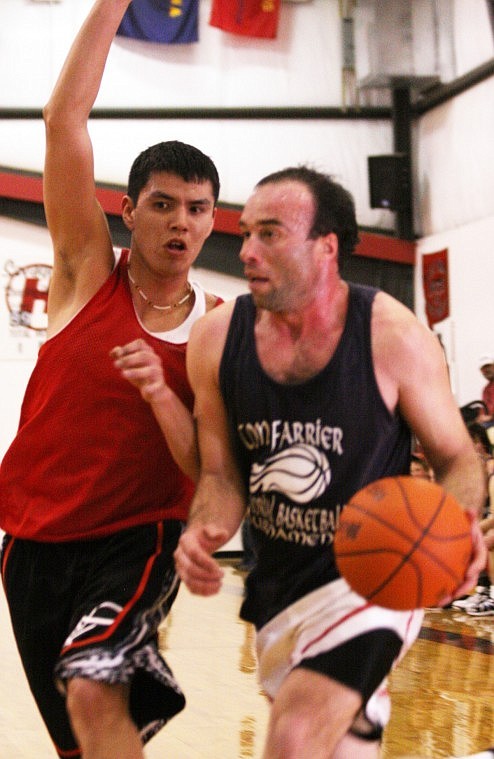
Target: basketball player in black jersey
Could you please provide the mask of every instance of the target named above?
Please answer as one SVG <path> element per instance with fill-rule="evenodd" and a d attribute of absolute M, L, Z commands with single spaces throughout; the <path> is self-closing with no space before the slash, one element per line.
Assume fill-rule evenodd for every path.
<path fill-rule="evenodd" d="M 444 354 L 435 336 L 404 306 L 384 292 L 344 281 L 339 272 L 339 258 L 351 253 L 358 240 L 353 198 L 329 177 L 305 167 L 282 170 L 261 180 L 246 205 L 240 221 L 243 238 L 241 256 L 251 293 L 216 308 L 193 326 L 186 361 L 195 401 L 202 471 L 187 528 L 174 555 L 179 573 L 191 591 L 205 596 L 219 591 L 223 573 L 211 554 L 235 534 L 247 513 L 258 559 L 247 579 L 241 616 L 255 624 L 260 681 L 272 704 L 263 757 L 269 759 L 374 759 L 379 755 L 380 737 L 390 715 L 385 678 L 418 635 L 423 612 L 395 612 L 370 605 L 351 591 L 336 569 L 331 543 L 341 510 L 354 492 L 378 477 L 409 473 L 411 432 L 419 439 L 436 478 L 472 514 L 473 557 L 457 596 L 473 586 L 487 556 L 476 520 L 485 498 L 483 472 L 450 388 Z"/>

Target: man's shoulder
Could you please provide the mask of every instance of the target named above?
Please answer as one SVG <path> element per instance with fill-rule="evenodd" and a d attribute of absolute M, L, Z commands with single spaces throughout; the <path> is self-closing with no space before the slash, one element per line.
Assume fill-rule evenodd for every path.
<path fill-rule="evenodd" d="M 419 322 L 416 316 L 410 308 L 393 296 L 382 290 L 376 290 L 373 302 L 373 313 L 380 315 L 384 318 L 394 321 L 403 321 L 411 323 Z"/>
<path fill-rule="evenodd" d="M 220 304 L 207 312 L 193 324 L 188 341 L 187 354 L 187 369 L 195 376 L 198 372 L 209 371 L 217 372 L 226 340 L 233 310 L 235 305 L 235 300 L 230 300 Z"/>
<path fill-rule="evenodd" d="M 418 360 L 419 354 L 423 351 L 425 356 L 428 352 L 430 345 L 438 343 L 437 338 L 427 326 L 421 322 L 409 308 L 392 296 L 380 290 L 374 299 L 371 325 L 373 345 L 389 357 L 406 356 L 410 359 Z"/>
<path fill-rule="evenodd" d="M 191 335 L 191 339 L 198 339 L 209 338 L 210 335 L 227 329 L 236 303 L 236 299 L 218 302 L 217 298 L 212 307 L 208 308 L 205 314 L 195 322 L 192 328 Z M 214 298 L 217 296 L 211 296 Z"/>

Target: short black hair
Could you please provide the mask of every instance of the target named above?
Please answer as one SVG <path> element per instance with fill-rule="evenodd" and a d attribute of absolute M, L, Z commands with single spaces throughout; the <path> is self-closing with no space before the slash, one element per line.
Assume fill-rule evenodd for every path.
<path fill-rule="evenodd" d="M 305 184 L 312 194 L 315 202 L 315 212 L 309 238 L 313 239 L 334 232 L 338 239 L 339 252 L 344 255 L 352 253 L 359 241 L 354 199 L 350 193 L 330 176 L 305 165 L 294 167 L 289 167 L 267 175 L 257 183 L 257 187 L 270 183 L 277 183 L 288 180 L 293 180 Z"/>
<path fill-rule="evenodd" d="M 149 180 L 152 173 L 165 172 L 177 175 L 187 182 L 211 181 L 215 205 L 219 197 L 220 183 L 217 169 L 211 158 L 194 146 L 178 141 L 166 141 L 151 146 L 139 154 L 133 163 L 129 175 L 127 193 L 136 205 L 140 193 Z"/>

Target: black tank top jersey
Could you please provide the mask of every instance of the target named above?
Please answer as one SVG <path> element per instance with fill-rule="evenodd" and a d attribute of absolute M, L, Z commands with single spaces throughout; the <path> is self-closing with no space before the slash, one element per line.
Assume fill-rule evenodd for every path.
<path fill-rule="evenodd" d="M 240 614 L 259 628 L 278 612 L 305 594 L 338 577 L 332 546 L 334 533 L 342 507 L 353 494 L 366 484 L 382 477 L 409 473 L 411 433 L 400 416 L 390 414 L 381 397 L 375 378 L 371 353 L 370 327 L 371 309 L 377 289 L 349 283 L 349 303 L 345 327 L 334 355 L 320 373 L 302 384 L 292 385 L 276 383 L 264 372 L 258 359 L 254 337 L 255 307 L 250 295 L 240 296 L 236 302 L 220 366 L 220 384 L 232 430 L 234 443 L 249 497 L 249 513 L 257 559 L 256 567 L 247 578 L 247 590 Z"/>

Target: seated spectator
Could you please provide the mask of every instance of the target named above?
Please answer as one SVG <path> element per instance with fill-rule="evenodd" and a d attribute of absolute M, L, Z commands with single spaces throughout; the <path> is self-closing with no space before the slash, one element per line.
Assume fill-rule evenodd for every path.
<path fill-rule="evenodd" d="M 467 426 L 475 422 L 481 423 L 484 418 L 489 418 L 486 405 L 482 400 L 474 400 L 460 407 L 460 412 L 464 421 Z"/>
<path fill-rule="evenodd" d="M 494 473 L 494 464 L 493 447 L 485 426 L 481 423 L 477 422 L 472 423 L 467 425 L 467 428 L 479 455 L 484 463 L 486 470 L 486 474 L 489 479 Z"/>
<path fill-rule="evenodd" d="M 492 446 L 485 427 L 479 421 L 466 425 L 476 449 L 484 464 L 488 488 L 488 492 L 484 512 L 484 519 L 479 523 L 489 550 L 487 566 L 479 577 L 475 593 L 452 602 L 452 608 L 464 611 L 471 616 L 489 616 L 494 615 L 494 547 L 490 547 L 494 542 L 494 460 Z"/>
<path fill-rule="evenodd" d="M 460 411 L 465 424 L 469 427 L 473 422 L 483 426 L 487 433 L 491 447 L 494 446 L 494 416 L 489 413 L 486 404 L 483 400 L 476 400 L 468 403 L 461 407 Z"/>
<path fill-rule="evenodd" d="M 480 527 L 484 536 L 488 550 L 488 561 L 486 569 L 479 577 L 479 583 L 474 594 L 465 599 L 460 599 L 452 604 L 453 608 L 460 608 L 470 616 L 481 617 L 494 615 L 494 547 L 494 515 L 491 514 L 484 519 L 480 521 Z M 457 605 L 464 602 L 462 608 Z"/>

